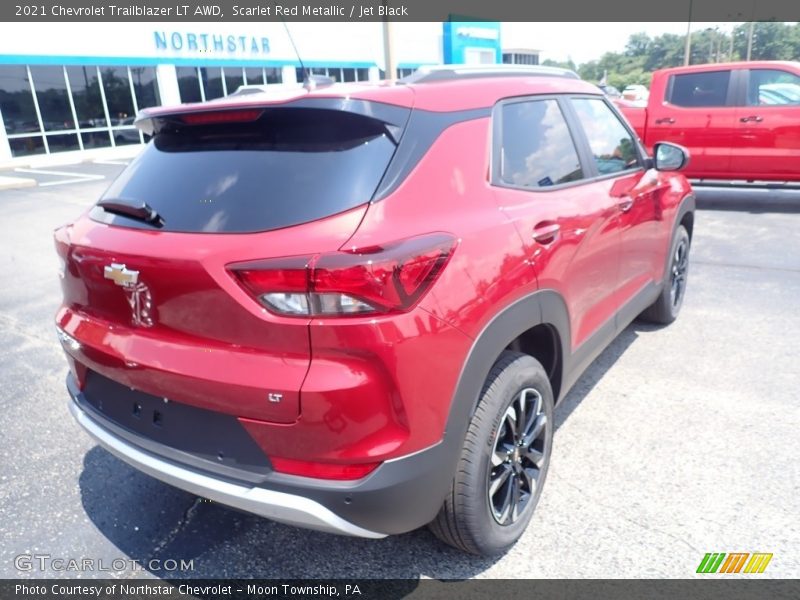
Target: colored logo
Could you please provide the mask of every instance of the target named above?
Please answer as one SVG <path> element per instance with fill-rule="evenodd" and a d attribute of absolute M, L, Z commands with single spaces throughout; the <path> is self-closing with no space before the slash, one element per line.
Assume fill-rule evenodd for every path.
<path fill-rule="evenodd" d="M 697 568 L 696 572 L 704 574 L 724 574 L 743 573 L 750 574 L 763 573 L 774 555 L 771 553 L 706 553 L 701 562 Z"/>

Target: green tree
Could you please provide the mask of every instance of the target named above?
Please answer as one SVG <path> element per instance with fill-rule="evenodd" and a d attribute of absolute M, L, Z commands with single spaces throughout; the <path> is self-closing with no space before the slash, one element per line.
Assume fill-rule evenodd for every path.
<path fill-rule="evenodd" d="M 790 24 L 775 22 L 756 22 L 753 28 L 753 37 L 751 55 L 751 60 L 800 60 L 800 23 Z M 737 26 L 734 30 L 734 46 L 736 58 L 744 60 L 747 56 L 747 47 L 750 24 L 746 23 Z"/>
<path fill-rule="evenodd" d="M 639 32 L 631 35 L 626 46 L 625 55 L 631 57 L 639 57 L 649 55 L 653 41 L 645 32 Z"/>
<path fill-rule="evenodd" d="M 577 67 L 571 57 L 568 57 L 567 61 L 556 61 L 549 59 L 544 60 L 541 64 L 544 66 L 549 66 L 562 68 L 572 70 L 577 72 Z"/>

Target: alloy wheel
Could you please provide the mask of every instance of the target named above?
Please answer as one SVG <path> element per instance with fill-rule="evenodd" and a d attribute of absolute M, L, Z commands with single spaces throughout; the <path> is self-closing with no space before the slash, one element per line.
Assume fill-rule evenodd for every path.
<path fill-rule="evenodd" d="M 504 527 L 516 523 L 531 505 L 531 500 L 536 497 L 537 486 L 547 462 L 545 441 L 549 423 L 545 413 L 541 394 L 533 388 L 524 388 L 510 404 L 501 421 L 493 447 L 487 486 L 490 509 L 496 522 Z"/>
<path fill-rule="evenodd" d="M 682 302 L 686 285 L 689 261 L 688 244 L 688 239 L 682 238 L 677 246 L 673 258 L 671 270 L 671 288 L 670 295 L 673 308 L 677 308 Z"/>

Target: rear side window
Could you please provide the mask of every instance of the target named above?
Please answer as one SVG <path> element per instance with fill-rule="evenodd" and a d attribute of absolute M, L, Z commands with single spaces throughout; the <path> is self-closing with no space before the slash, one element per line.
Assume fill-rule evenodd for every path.
<path fill-rule="evenodd" d="M 381 121 L 348 112 L 311 108 L 284 108 L 266 109 L 254 122 L 165 127 L 157 134 L 142 153 L 114 182 L 103 197 L 137 205 L 145 203 L 157 211 L 164 221 L 163 230 L 186 232 L 255 232 L 281 228 L 317 220 L 367 203 L 372 197 L 396 148 Z M 125 216 L 111 215 L 96 207 L 91 217 L 116 224 L 134 227 L 150 227 Z"/>
<path fill-rule="evenodd" d="M 619 119 L 602 99 L 572 99 L 571 101 L 586 134 L 592 155 L 600 175 L 610 174 L 637 168 L 641 166 L 634 139 Z"/>
<path fill-rule="evenodd" d="M 500 183 L 529 188 L 542 188 L 578 180 L 584 178 L 577 152 L 564 117 L 556 100 L 536 100 L 505 104 L 501 108 L 501 151 L 499 175 Z"/>
<path fill-rule="evenodd" d="M 710 72 L 679 74 L 672 76 L 671 91 L 668 101 L 674 105 L 686 107 L 718 107 L 725 106 L 727 101 L 728 89 L 731 73 L 730 71 L 714 71 Z"/>
<path fill-rule="evenodd" d="M 772 105 L 800 105 L 800 77 L 790 72 L 774 69 L 752 69 L 749 73 L 749 79 L 747 101 L 747 106 Z"/>

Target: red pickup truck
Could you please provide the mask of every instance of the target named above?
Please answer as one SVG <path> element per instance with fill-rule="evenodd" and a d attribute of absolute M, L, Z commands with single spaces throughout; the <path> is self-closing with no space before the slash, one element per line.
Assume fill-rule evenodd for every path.
<path fill-rule="evenodd" d="M 684 172 L 688 178 L 758 181 L 800 181 L 800 62 L 754 61 L 748 62 L 710 64 L 664 69 L 653 73 L 647 107 L 637 107 L 625 102 L 617 103 L 650 152 L 656 141 L 667 141 L 679 144 L 690 150 L 691 160 Z"/>

